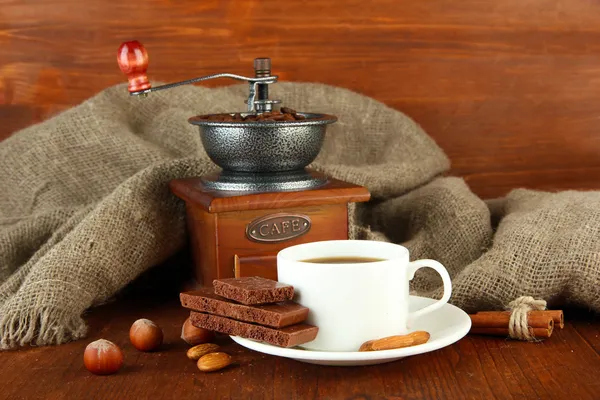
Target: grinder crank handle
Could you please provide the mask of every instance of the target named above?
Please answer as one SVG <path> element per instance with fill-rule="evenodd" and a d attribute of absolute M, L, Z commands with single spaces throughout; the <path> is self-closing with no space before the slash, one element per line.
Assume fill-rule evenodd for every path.
<path fill-rule="evenodd" d="M 254 101 L 257 83 L 273 83 L 277 82 L 278 76 L 248 77 L 227 73 L 219 73 L 154 87 L 152 87 L 146 74 L 148 66 L 148 53 L 142 44 L 138 41 L 129 41 L 122 43 L 118 50 L 117 59 L 118 64 L 122 72 L 127 75 L 129 83 L 128 88 L 130 95 L 146 95 L 151 92 L 207 80 L 225 77 L 250 82 L 250 92 L 248 108 L 254 107 Z"/>

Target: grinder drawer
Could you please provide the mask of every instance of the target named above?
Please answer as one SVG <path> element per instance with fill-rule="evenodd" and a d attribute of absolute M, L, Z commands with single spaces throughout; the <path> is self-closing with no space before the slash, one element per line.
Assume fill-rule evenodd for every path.
<path fill-rule="evenodd" d="M 277 258 L 276 254 L 262 255 L 246 255 L 240 256 L 236 254 L 234 257 L 234 273 L 236 278 L 252 276 L 260 276 L 269 279 L 277 280 Z"/>

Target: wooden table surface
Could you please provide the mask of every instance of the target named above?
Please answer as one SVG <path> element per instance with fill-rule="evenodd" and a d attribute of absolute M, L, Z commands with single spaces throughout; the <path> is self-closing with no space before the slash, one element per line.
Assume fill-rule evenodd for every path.
<path fill-rule="evenodd" d="M 600 355 L 600 318 L 584 312 L 566 311 L 566 326 L 542 343 L 527 343 L 492 337 L 468 336 L 451 346 L 426 354 L 410 357 L 388 364 L 360 367 L 332 367 L 312 365 L 247 350 L 226 338 L 220 338 L 224 350 L 234 357 L 236 363 L 224 370 L 212 373 L 202 373 L 184 354 L 188 347 L 180 338 L 181 325 L 188 313 L 179 306 L 177 293 L 171 292 L 166 295 L 133 293 L 91 311 L 86 317 L 90 327 L 88 338 L 56 347 L 33 348 L 0 353 L 0 399 L 223 399 L 550 399 L 565 399 L 580 400 L 600 398 Z M 87 343 L 100 338 L 112 340 L 122 348 L 125 358 L 123 368 L 113 376 L 94 376 L 84 368 L 82 358 Z M 165 340 L 162 350 L 152 353 L 140 353 L 132 347 L 128 339 L 129 326 L 138 318 L 151 318 L 163 328 Z"/>

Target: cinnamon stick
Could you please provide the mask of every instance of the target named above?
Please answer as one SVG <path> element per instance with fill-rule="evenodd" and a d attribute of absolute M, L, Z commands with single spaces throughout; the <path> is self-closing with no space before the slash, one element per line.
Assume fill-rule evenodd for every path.
<path fill-rule="evenodd" d="M 472 328 L 507 328 L 509 324 L 511 312 L 509 311 L 486 311 L 469 315 L 472 322 Z M 543 311 L 530 311 L 528 314 L 528 326 L 535 328 L 548 328 L 548 320 L 552 320 L 560 329 L 564 328 L 564 316 L 562 310 L 545 310 Z"/>
<path fill-rule="evenodd" d="M 502 336 L 509 337 L 509 331 L 508 327 L 504 328 L 472 328 L 469 333 L 472 334 L 488 335 L 495 336 Z M 553 320 L 552 322 L 552 326 L 545 328 L 529 328 L 530 333 L 537 338 L 547 338 L 551 337 L 553 330 Z"/>
<path fill-rule="evenodd" d="M 547 310 L 546 313 L 553 318 L 554 323 L 555 327 L 557 326 L 561 329 L 565 328 L 564 327 L 564 314 L 562 310 Z"/>

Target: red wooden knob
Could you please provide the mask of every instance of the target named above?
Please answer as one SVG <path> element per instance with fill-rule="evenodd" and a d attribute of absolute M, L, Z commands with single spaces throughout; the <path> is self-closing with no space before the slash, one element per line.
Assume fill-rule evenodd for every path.
<path fill-rule="evenodd" d="M 127 75 L 129 82 L 128 89 L 130 93 L 146 90 L 151 88 L 151 85 L 146 75 L 146 71 L 148 67 L 148 53 L 141 43 L 137 41 L 129 41 L 121 44 L 118 50 L 117 61 L 122 72 Z"/>

